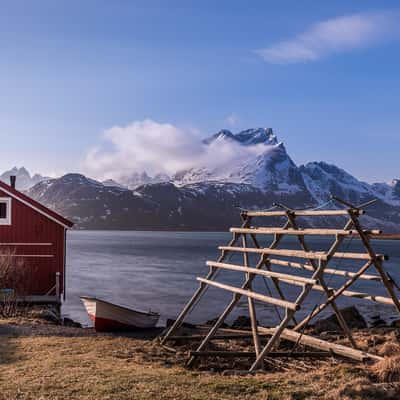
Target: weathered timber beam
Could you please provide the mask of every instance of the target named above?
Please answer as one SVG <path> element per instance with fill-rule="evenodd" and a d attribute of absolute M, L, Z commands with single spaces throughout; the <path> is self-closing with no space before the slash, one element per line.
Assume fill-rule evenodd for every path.
<path fill-rule="evenodd" d="M 279 280 L 282 279 L 293 281 L 305 284 L 311 284 L 313 285 L 317 283 L 315 279 L 307 278 L 299 276 L 292 275 L 286 274 L 265 270 L 261 270 L 249 267 L 245 267 L 240 265 L 208 261 L 206 263 L 207 266 L 219 268 L 229 270 L 249 273 L 267 277 L 275 278 Z"/>
<path fill-rule="evenodd" d="M 252 338 L 252 333 L 250 330 L 249 333 L 243 334 L 221 334 L 215 335 L 210 339 L 213 340 L 230 340 L 241 339 Z M 174 340 L 183 342 L 188 341 L 195 341 L 202 340 L 207 336 L 203 335 L 199 335 L 195 334 L 197 335 L 180 336 L 176 335 L 172 336 L 170 336 L 169 340 L 174 341 Z M 260 334 L 260 336 L 268 336 L 265 334 Z"/>
<path fill-rule="evenodd" d="M 289 211 L 292 215 L 297 216 L 347 216 L 351 213 L 358 215 L 364 214 L 365 212 L 364 210 L 354 209 L 348 210 L 291 210 Z M 262 217 L 260 216 L 269 217 L 287 217 L 287 211 L 246 211 L 245 214 L 251 217 Z"/>
<path fill-rule="evenodd" d="M 289 329 L 284 329 L 281 334 L 281 338 L 297 343 L 324 351 L 328 351 L 340 356 L 345 357 L 359 361 L 363 362 L 369 360 L 379 361 L 383 360 L 383 357 L 368 353 L 335 343 L 331 343 L 324 340 L 307 335 L 303 333 L 299 333 Z M 275 328 L 269 328 L 259 327 L 259 331 L 262 333 L 268 333 L 272 336 L 275 332 Z"/>
<path fill-rule="evenodd" d="M 394 305 L 394 303 L 392 299 L 387 297 L 379 296 L 374 296 L 367 293 L 344 290 L 341 294 L 342 295 L 348 297 L 362 299 L 389 305 Z M 325 290 L 322 286 L 318 285 L 314 285 L 311 290 L 325 291 Z M 291 281 L 287 281 L 286 283 L 298 286 L 303 286 L 302 284 L 295 282 Z M 328 289 L 334 293 L 336 289 L 329 287 Z M 285 282 L 284 278 L 280 281 Z"/>
<path fill-rule="evenodd" d="M 384 234 L 384 233 L 380 235 L 373 235 L 373 233 L 370 237 L 370 239 L 385 240 L 400 240 L 400 234 Z"/>
<path fill-rule="evenodd" d="M 292 257 L 325 261 L 328 259 L 328 254 L 325 252 L 301 251 L 299 250 L 275 249 L 263 248 L 250 248 L 227 246 L 219 246 L 219 250 L 227 251 L 262 254 L 273 255 L 288 257 Z M 332 256 L 334 258 L 349 259 L 366 260 L 370 260 L 371 256 L 366 253 L 335 252 Z M 388 256 L 386 255 L 377 254 L 375 257 L 379 260 L 388 260 Z"/>
<path fill-rule="evenodd" d="M 314 271 L 314 269 L 311 265 L 294 262 L 284 260 L 268 259 L 270 264 L 282 266 L 299 269 L 310 271 Z M 346 277 L 355 277 L 356 273 L 343 270 L 325 268 L 324 273 Z M 373 281 L 381 281 L 381 277 L 377 275 L 367 274 L 363 274 L 358 278 L 361 279 Z"/>
<path fill-rule="evenodd" d="M 257 354 L 254 352 L 248 352 L 244 351 L 240 352 L 230 351 L 190 351 L 190 356 L 210 357 L 233 358 L 254 358 Z M 280 358 L 284 357 L 289 358 L 317 358 L 332 357 L 332 353 L 327 351 L 321 352 L 289 352 L 271 352 L 266 355 L 266 358 Z"/>
<path fill-rule="evenodd" d="M 357 253 L 339 252 L 335 252 L 332 257 L 335 258 L 350 259 L 367 260 L 371 260 L 371 256 L 369 254 L 365 253 Z M 389 259 L 388 255 L 381 254 L 377 254 L 375 255 L 376 259 L 383 261 L 383 260 L 387 260 Z"/>
<path fill-rule="evenodd" d="M 243 289 L 228 285 L 213 281 L 198 277 L 197 280 L 208 285 L 229 291 L 238 294 L 253 298 L 253 299 L 272 304 L 295 311 L 299 308 L 297 304 L 279 299 L 259 294 L 252 291 Z"/>
<path fill-rule="evenodd" d="M 325 261 L 327 257 L 326 253 L 322 252 L 308 252 L 297 250 L 274 249 L 266 248 L 248 248 L 228 246 L 220 246 L 219 249 L 221 250 L 237 252 L 243 252 L 261 254 L 282 256 L 289 257 L 294 257 L 308 259 L 313 259 Z"/>
<path fill-rule="evenodd" d="M 275 234 L 295 235 L 299 236 L 308 235 L 327 236 L 329 235 L 354 236 L 358 236 L 358 232 L 355 230 L 327 229 L 287 229 L 263 227 L 251 227 L 247 228 L 233 227 L 229 231 L 233 233 L 258 234 L 272 235 Z M 383 232 L 379 230 L 367 230 L 363 232 L 368 235 L 379 235 Z"/>

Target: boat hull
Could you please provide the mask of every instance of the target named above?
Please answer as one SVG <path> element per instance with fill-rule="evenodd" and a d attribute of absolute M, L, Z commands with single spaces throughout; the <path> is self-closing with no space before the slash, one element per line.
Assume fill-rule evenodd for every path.
<path fill-rule="evenodd" d="M 145 313 L 133 310 L 94 298 L 82 297 L 81 299 L 87 311 L 90 318 L 93 322 L 95 330 L 101 332 L 124 331 L 130 331 L 154 328 L 158 322 L 159 314 L 153 313 Z"/>

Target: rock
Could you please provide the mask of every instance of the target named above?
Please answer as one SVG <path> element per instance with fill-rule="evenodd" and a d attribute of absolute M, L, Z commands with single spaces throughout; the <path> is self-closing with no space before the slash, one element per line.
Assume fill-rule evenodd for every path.
<path fill-rule="evenodd" d="M 395 320 L 391 322 L 390 327 L 396 328 L 400 328 L 400 320 Z"/>
<path fill-rule="evenodd" d="M 196 325 L 184 322 L 181 326 L 185 328 L 189 328 L 192 329 L 196 328 Z M 167 319 L 166 322 L 166 327 L 171 327 L 175 321 L 174 319 Z"/>
<path fill-rule="evenodd" d="M 234 329 L 246 329 L 251 328 L 251 321 L 249 317 L 245 316 L 241 315 L 243 316 L 238 316 L 231 326 Z M 257 323 L 258 325 L 258 320 Z"/>
<path fill-rule="evenodd" d="M 57 313 L 52 311 L 51 309 L 46 309 L 48 310 L 41 310 L 37 315 L 37 317 L 41 319 L 56 325 L 59 325 L 61 321 L 57 315 Z"/>
<path fill-rule="evenodd" d="M 347 324 L 350 329 L 364 329 L 368 327 L 367 323 L 358 310 L 355 306 L 351 306 L 340 310 L 343 317 Z M 333 314 L 326 319 L 322 319 L 316 322 L 313 327 L 315 331 L 319 333 L 326 331 L 340 331 L 342 330 L 337 319 L 335 314 Z"/>
<path fill-rule="evenodd" d="M 216 318 L 209 320 L 206 322 L 206 325 L 213 326 L 217 322 L 218 318 L 217 316 Z M 220 327 L 221 328 L 229 328 L 229 325 L 224 322 Z"/>
<path fill-rule="evenodd" d="M 254 374 L 255 373 L 250 372 L 247 370 L 224 370 L 222 373 L 223 376 L 246 376 Z"/>
<path fill-rule="evenodd" d="M 65 326 L 78 328 L 82 328 L 82 325 L 79 323 L 67 317 L 64 317 L 63 320 L 63 325 Z"/>
<path fill-rule="evenodd" d="M 375 328 L 382 327 L 386 327 L 387 325 L 385 321 L 382 318 L 378 317 L 380 318 L 375 318 L 371 323 L 371 327 Z"/>

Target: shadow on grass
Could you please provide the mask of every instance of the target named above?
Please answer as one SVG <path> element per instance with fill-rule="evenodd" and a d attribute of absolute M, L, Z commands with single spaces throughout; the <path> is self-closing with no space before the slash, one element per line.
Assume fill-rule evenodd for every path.
<path fill-rule="evenodd" d="M 35 337 L 37 336 L 60 337 L 121 337 L 130 338 L 138 340 L 152 340 L 159 336 L 163 332 L 164 328 L 139 329 L 132 331 L 99 332 L 97 332 L 92 328 L 79 328 L 54 324 L 40 323 L 31 323 L 28 322 L 20 324 L 0 324 L 0 340 L 6 336 L 24 336 Z"/>
<path fill-rule="evenodd" d="M 5 364 L 9 364 L 13 362 L 17 359 L 16 348 L 15 344 L 12 339 L 16 333 L 14 327 L 9 325 L 0 325 L 0 366 Z"/>
<path fill-rule="evenodd" d="M 107 335 L 110 335 L 114 337 L 125 337 L 134 339 L 139 340 L 152 340 L 158 337 L 165 329 L 166 328 L 152 328 L 150 329 L 140 329 L 133 331 L 124 331 L 107 333 Z"/>

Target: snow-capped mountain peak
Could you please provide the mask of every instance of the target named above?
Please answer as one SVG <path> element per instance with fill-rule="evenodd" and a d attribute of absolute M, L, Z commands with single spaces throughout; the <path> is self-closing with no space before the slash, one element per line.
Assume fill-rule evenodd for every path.
<path fill-rule="evenodd" d="M 251 128 L 253 129 L 248 129 L 241 132 L 235 135 L 236 140 L 242 144 L 247 146 L 254 145 L 262 143 L 266 145 L 277 145 L 278 141 L 276 136 L 273 132 L 272 128 Z"/>
<path fill-rule="evenodd" d="M 271 128 L 252 128 L 234 134 L 227 130 L 223 130 L 204 140 L 203 144 L 223 146 L 228 143 L 235 143 L 243 147 L 243 154 L 237 157 L 227 165 L 220 165 L 216 167 L 203 166 L 178 173 L 175 177 L 174 182 L 179 185 L 209 181 L 242 184 L 248 184 L 264 191 L 275 191 L 281 193 L 294 193 L 305 189 L 305 185 L 297 167 L 288 155 L 283 143 L 279 141 Z"/>
<path fill-rule="evenodd" d="M 20 190 L 27 190 L 36 184 L 40 182 L 48 179 L 48 177 L 43 176 L 39 174 L 34 174 L 33 177 L 25 167 L 17 168 L 19 167 L 14 167 L 0 175 L 0 180 L 8 184 L 10 183 L 10 176 L 16 176 L 16 188 Z"/>
<path fill-rule="evenodd" d="M 203 143 L 208 145 L 216 141 L 232 140 L 233 142 L 235 139 L 235 135 L 230 131 L 226 129 L 223 129 L 213 135 L 203 140 Z"/>
<path fill-rule="evenodd" d="M 273 132 L 272 128 L 252 128 L 240 132 L 236 134 L 234 134 L 230 131 L 226 129 L 221 130 L 215 134 L 210 137 L 203 140 L 203 143 L 208 145 L 214 142 L 223 142 L 227 140 L 235 142 L 245 146 L 250 146 L 258 144 L 273 145 L 279 144 L 276 136 Z"/>

